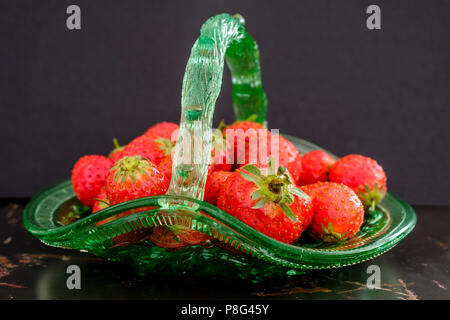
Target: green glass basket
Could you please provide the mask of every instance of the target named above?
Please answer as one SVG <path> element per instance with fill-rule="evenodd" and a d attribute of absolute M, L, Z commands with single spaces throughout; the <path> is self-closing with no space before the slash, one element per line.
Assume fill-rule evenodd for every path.
<path fill-rule="evenodd" d="M 238 15 L 221 14 L 207 20 L 202 27 L 200 36 L 193 46 L 183 81 L 180 131 L 175 148 L 171 184 L 166 195 L 147 197 L 125 202 L 85 216 L 67 225 L 61 224 L 61 219 L 73 205 L 78 205 L 70 180 L 63 182 L 44 191 L 31 200 L 25 209 L 23 217 L 25 227 L 33 235 L 48 245 L 84 251 L 111 260 L 130 264 L 140 274 L 154 273 L 172 275 L 191 274 L 212 277 L 236 277 L 258 279 L 274 276 L 292 276 L 310 270 L 337 268 L 362 262 L 380 255 L 390 249 L 409 234 L 417 223 L 413 208 L 389 192 L 373 213 L 366 213 L 364 223 L 359 233 L 351 239 L 333 244 L 321 242 L 311 239 L 306 232 L 294 245 L 282 243 L 263 234 L 218 208 L 202 201 L 208 166 L 210 160 L 212 119 L 215 103 L 220 91 L 224 64 L 226 62 L 232 74 L 234 111 L 237 119 L 242 120 L 250 117 L 266 125 L 267 100 L 262 87 L 258 47 L 244 27 L 244 19 Z M 155 245 L 150 237 L 156 228 L 179 226 L 208 235 L 207 240 L 197 244 L 171 249 Z M 320 147 L 299 138 L 283 135 L 295 145 L 302 154 Z M 188 135 L 199 137 L 196 148 L 184 143 Z M 120 214 L 133 209 L 139 212 L 124 216 Z M 194 158 L 201 161 L 188 161 Z"/>

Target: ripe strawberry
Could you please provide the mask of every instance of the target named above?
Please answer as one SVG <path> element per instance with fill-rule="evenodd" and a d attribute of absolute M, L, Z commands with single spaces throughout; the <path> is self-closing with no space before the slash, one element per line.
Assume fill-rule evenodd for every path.
<path fill-rule="evenodd" d="M 247 165 L 228 177 L 220 190 L 217 202 L 217 206 L 250 226 L 272 238 L 287 243 L 294 243 L 308 226 L 312 218 L 313 208 L 311 200 L 291 182 L 290 176 L 286 173 L 286 169 L 282 167 L 276 168 L 274 161 L 270 157 L 270 163 L 267 169 L 267 175 L 263 174 L 257 166 Z"/>
<path fill-rule="evenodd" d="M 227 147 L 228 145 L 226 140 L 223 136 L 222 131 L 216 130 L 213 134 L 212 139 L 211 152 L 211 156 L 210 165 L 213 165 L 212 171 L 231 171 L 232 167 L 231 161 L 227 160 Z"/>
<path fill-rule="evenodd" d="M 214 146 L 214 144 L 211 151 L 210 170 L 213 171 L 231 171 L 232 167 L 232 164 L 227 161 L 227 153 L 225 148 L 221 148 L 220 146 Z"/>
<path fill-rule="evenodd" d="M 322 150 L 314 150 L 307 153 L 302 156 L 302 173 L 298 182 L 299 185 L 305 185 L 312 184 L 318 182 L 323 182 L 328 181 L 329 177 L 329 171 L 331 167 L 336 161 L 331 155 Z"/>
<path fill-rule="evenodd" d="M 81 158 L 77 161 L 72 171 L 72 183 L 74 192 L 80 201 L 85 205 L 91 207 L 94 203 L 94 199 L 100 191 L 105 183 L 105 180 L 109 170 L 113 164 L 111 160 L 106 157 L 99 155 L 89 155 Z"/>
<path fill-rule="evenodd" d="M 172 164 L 173 164 L 171 155 L 166 157 L 160 163 L 158 167 L 158 169 L 163 176 L 164 178 L 164 185 L 168 187 L 167 188 L 169 187 L 172 175 Z"/>
<path fill-rule="evenodd" d="M 130 200 L 148 196 L 161 195 L 166 193 L 167 189 L 164 182 L 164 178 L 155 165 L 145 158 L 138 156 L 126 156 L 114 164 L 116 165 L 110 170 L 106 180 L 106 192 L 111 205 L 113 205 Z"/>
<path fill-rule="evenodd" d="M 247 121 L 238 121 L 226 128 L 225 134 L 228 145 L 233 146 L 233 155 L 234 153 L 233 163 L 242 166 L 248 164 L 252 164 L 261 167 L 267 166 L 269 156 L 273 156 L 277 150 L 272 150 L 272 147 L 278 148 L 278 155 L 279 162 L 277 165 L 284 167 L 288 170 L 295 182 L 297 181 L 301 174 L 302 169 L 301 156 L 295 146 L 287 139 L 279 135 L 273 135 L 267 130 L 261 124 L 246 120 Z M 274 146 L 272 146 L 272 140 L 274 140 Z"/>
<path fill-rule="evenodd" d="M 295 184 L 298 181 L 303 171 L 302 166 L 302 158 L 300 152 L 296 148 L 290 141 L 283 137 L 279 135 L 272 135 L 270 139 L 276 139 L 278 136 L 279 142 L 278 146 L 279 150 L 279 166 L 285 167 L 291 175 L 291 176 Z M 274 155 L 275 150 L 270 149 L 271 151 L 271 155 Z"/>
<path fill-rule="evenodd" d="M 105 187 L 102 187 L 102 188 L 99 194 L 95 197 L 95 201 L 92 209 L 92 213 L 95 213 L 110 206 Z M 135 209 L 133 210 L 125 211 L 105 219 L 96 223 L 96 227 L 106 223 L 117 219 L 124 216 L 131 214 L 137 210 Z"/>
<path fill-rule="evenodd" d="M 258 163 L 257 152 L 255 151 L 261 148 L 266 148 L 267 137 L 271 133 L 260 124 L 250 121 L 238 121 L 224 129 L 224 134 L 230 157 L 227 162 L 237 165 L 242 165 L 249 164 L 251 159 L 250 154 L 255 156 L 256 161 L 251 161 L 251 164 Z M 261 163 L 267 164 L 267 159 L 262 159 Z M 261 147 L 259 145 L 261 141 Z"/>
<path fill-rule="evenodd" d="M 136 138 L 125 147 L 122 152 L 122 156 L 140 156 L 148 159 L 153 163 L 157 165 L 161 162 L 161 160 L 170 155 L 175 144 L 171 140 L 164 138 L 157 138 L 145 135 Z"/>
<path fill-rule="evenodd" d="M 103 186 L 100 191 L 95 198 L 92 210 L 92 213 L 94 213 L 110 206 L 105 187 Z"/>
<path fill-rule="evenodd" d="M 301 154 L 291 142 L 285 138 L 279 135 L 273 135 L 268 131 L 264 129 L 260 129 L 257 133 L 256 137 L 252 136 L 246 141 L 245 148 L 245 159 L 244 164 L 252 164 L 262 168 L 267 167 L 269 156 L 275 157 L 277 166 L 286 167 L 294 182 L 297 182 L 302 172 L 302 165 Z M 253 146 L 257 146 L 256 150 L 251 148 L 253 142 Z M 241 150 L 238 146 L 237 148 L 238 152 Z"/>
<path fill-rule="evenodd" d="M 110 206 L 109 200 L 106 192 L 106 188 L 104 186 L 100 192 L 95 199 L 94 205 L 92 211 L 94 213 Z M 116 214 L 107 218 L 96 223 L 96 227 L 104 224 L 118 219 L 125 216 L 138 212 L 149 210 L 156 208 L 157 207 L 142 207 L 140 208 L 132 209 L 127 211 Z M 115 243 L 119 243 L 123 241 L 127 241 L 127 242 L 131 240 L 129 236 L 123 235 L 114 239 Z M 136 237 L 134 235 L 130 237 Z"/>
<path fill-rule="evenodd" d="M 310 227 L 313 235 L 326 242 L 334 242 L 350 238 L 358 232 L 363 222 L 364 216 L 364 207 L 357 195 L 352 189 L 344 185 L 331 182 L 319 182 L 317 183 L 301 187 L 301 189 L 311 197 L 314 205 L 314 215 Z"/>
<path fill-rule="evenodd" d="M 151 241 L 156 245 L 160 247 L 171 249 L 176 248 L 180 248 L 189 245 L 198 245 L 204 242 L 210 238 L 208 236 L 200 232 L 191 229 L 182 225 L 173 225 L 169 226 L 160 226 L 152 229 L 152 233 L 145 238 Z"/>
<path fill-rule="evenodd" d="M 172 135 L 175 131 L 179 129 L 179 125 L 169 122 L 162 122 L 153 126 L 145 132 L 145 136 L 156 138 L 156 139 L 161 138 L 173 141 L 177 141 L 175 136 L 172 140 Z"/>
<path fill-rule="evenodd" d="M 225 131 L 229 129 L 231 129 L 235 130 L 240 129 L 244 131 L 244 132 L 248 130 L 249 129 L 255 129 L 255 130 L 264 128 L 262 124 L 249 120 L 244 120 L 242 121 L 236 121 L 232 124 L 228 126 L 225 126 Z"/>
<path fill-rule="evenodd" d="M 109 155 L 108 158 L 114 163 L 116 162 L 123 157 L 123 148 L 124 150 L 125 146 L 120 146 L 116 138 L 114 138 L 113 141 L 115 148 Z"/>
<path fill-rule="evenodd" d="M 220 189 L 224 184 L 228 177 L 229 177 L 233 174 L 232 173 L 228 171 L 215 171 L 208 175 L 205 187 L 204 200 L 205 201 L 212 204 L 216 205 Z"/>
<path fill-rule="evenodd" d="M 375 160 L 364 156 L 351 154 L 337 160 L 330 170 L 330 181 L 347 185 L 355 191 L 358 195 L 366 208 L 370 208 L 373 210 L 375 206 L 383 199 L 386 193 L 387 189 L 386 183 L 387 179 L 383 169 Z"/>

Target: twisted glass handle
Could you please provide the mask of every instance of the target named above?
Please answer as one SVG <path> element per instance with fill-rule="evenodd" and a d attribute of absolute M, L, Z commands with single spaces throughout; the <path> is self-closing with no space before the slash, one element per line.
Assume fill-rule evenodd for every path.
<path fill-rule="evenodd" d="M 233 87 L 233 98 L 234 110 L 237 120 L 243 120 L 253 117 L 257 122 L 266 123 L 267 99 L 262 87 L 258 47 L 244 27 L 244 19 L 239 15 L 220 14 L 207 20 L 201 28 L 200 35 L 194 44 L 185 71 L 182 90 L 182 109 L 179 133 L 173 159 L 172 177 L 169 189 L 167 194 L 186 196 L 202 200 L 211 155 L 212 121 L 215 104 L 221 88 L 224 64 L 225 59 L 231 72 Z"/>

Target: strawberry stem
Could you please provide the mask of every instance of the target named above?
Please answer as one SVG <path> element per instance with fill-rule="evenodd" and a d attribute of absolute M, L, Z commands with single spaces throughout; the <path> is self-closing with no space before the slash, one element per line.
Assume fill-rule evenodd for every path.
<path fill-rule="evenodd" d="M 161 151 L 163 151 L 165 155 L 166 156 L 170 155 L 175 145 L 170 139 L 163 138 L 159 138 L 154 141 L 159 144 L 160 147 L 159 147 Z"/>
<path fill-rule="evenodd" d="M 217 130 L 220 131 L 224 131 L 225 128 L 227 128 L 227 124 L 226 126 L 224 119 L 222 119 L 219 124 Z"/>
<path fill-rule="evenodd" d="M 267 175 L 263 175 L 258 167 L 251 165 L 247 165 L 242 167 L 240 174 L 245 180 L 253 182 L 258 187 L 250 196 L 257 203 L 251 208 L 258 209 L 265 205 L 268 200 L 279 205 L 288 218 L 295 222 L 299 222 L 288 205 L 293 204 L 294 196 L 309 198 L 308 196 L 295 186 L 292 182 L 286 169 L 282 167 L 277 168 L 273 157 L 269 157 Z"/>
<path fill-rule="evenodd" d="M 284 185 L 283 181 L 277 178 L 274 178 L 269 184 L 269 190 L 274 193 L 276 194 L 280 194 Z"/>
<path fill-rule="evenodd" d="M 122 148 L 121 147 L 119 144 L 117 139 L 115 138 L 113 138 L 113 143 L 116 149 Z"/>

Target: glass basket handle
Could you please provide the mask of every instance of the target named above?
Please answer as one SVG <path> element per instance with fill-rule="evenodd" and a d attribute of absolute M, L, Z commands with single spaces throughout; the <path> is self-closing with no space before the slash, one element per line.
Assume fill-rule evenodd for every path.
<path fill-rule="evenodd" d="M 167 194 L 185 196 L 202 200 L 211 156 L 212 124 L 213 114 L 216 101 L 221 89 L 224 64 L 225 60 L 231 72 L 233 87 L 232 91 L 235 116 L 237 120 L 245 120 L 250 118 L 259 123 L 266 124 L 267 99 L 262 87 L 260 66 L 259 51 L 256 43 L 244 27 L 244 19 L 239 15 L 220 14 L 209 19 L 202 25 L 199 36 L 192 48 L 190 57 L 187 63 L 183 80 L 181 104 L 182 108 L 179 133 L 173 156 L 172 176 L 170 186 Z"/>

